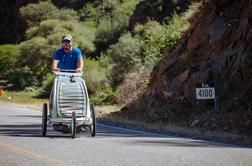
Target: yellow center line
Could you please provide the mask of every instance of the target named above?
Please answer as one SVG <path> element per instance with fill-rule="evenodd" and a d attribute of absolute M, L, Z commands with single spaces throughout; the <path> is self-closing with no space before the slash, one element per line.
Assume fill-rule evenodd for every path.
<path fill-rule="evenodd" d="M 49 160 L 54 162 L 58 162 L 56 163 L 72 166 L 78 166 L 71 163 L 67 162 L 66 161 L 57 159 L 42 153 L 39 153 L 26 148 L 21 147 L 19 146 L 8 143 L 1 140 L 0 141 L 0 146 L 2 146 L 8 149 L 12 150 L 16 150 L 20 152 L 21 152 L 37 157 Z"/>

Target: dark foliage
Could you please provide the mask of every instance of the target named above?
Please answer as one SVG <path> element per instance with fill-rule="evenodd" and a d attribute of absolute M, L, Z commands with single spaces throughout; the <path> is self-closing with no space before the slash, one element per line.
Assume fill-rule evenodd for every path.
<path fill-rule="evenodd" d="M 72 8 L 76 10 L 80 9 L 88 2 L 92 2 L 95 0 L 52 0 L 52 3 L 56 6 L 60 8 Z"/>
<path fill-rule="evenodd" d="M 1 16 L 0 19 L 1 24 L 0 29 L 0 44 L 11 43 L 18 43 L 23 40 L 24 40 L 24 36 L 26 28 L 26 26 L 25 21 L 20 18 L 19 8 L 26 5 L 30 3 L 35 3 L 39 1 L 37 0 L 1 0 L 0 13 Z"/>
<path fill-rule="evenodd" d="M 144 0 L 146 1 L 141 1 L 136 7 L 136 9 L 131 17 L 129 24 L 129 29 L 132 30 L 136 24 L 144 24 L 150 20 L 155 20 L 161 23 L 163 22 L 167 22 L 171 16 L 174 10 L 175 10 L 179 13 L 180 13 L 186 10 L 191 3 L 191 0 L 179 0 L 175 1 L 165 0 L 161 1 L 157 0 Z"/>

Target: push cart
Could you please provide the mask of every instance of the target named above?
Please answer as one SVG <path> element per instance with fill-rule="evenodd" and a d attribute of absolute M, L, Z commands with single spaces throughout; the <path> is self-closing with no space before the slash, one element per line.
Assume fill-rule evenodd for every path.
<path fill-rule="evenodd" d="M 49 106 L 45 103 L 43 104 L 42 121 L 42 136 L 46 136 L 47 132 L 47 126 L 52 125 L 55 130 L 62 130 L 63 132 L 67 132 L 71 133 L 71 137 L 74 138 L 76 137 L 76 133 L 81 131 L 85 131 L 90 128 L 91 137 L 95 137 L 96 133 L 96 119 L 95 108 L 93 104 L 90 104 L 87 88 L 84 80 L 81 73 L 76 73 L 72 70 L 61 70 L 56 73 L 56 77 L 51 91 L 50 97 Z"/>

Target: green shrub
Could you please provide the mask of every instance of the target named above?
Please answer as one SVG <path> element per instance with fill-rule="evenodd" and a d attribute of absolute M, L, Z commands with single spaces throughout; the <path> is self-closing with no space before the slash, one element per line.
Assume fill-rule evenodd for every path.
<path fill-rule="evenodd" d="M 76 20 L 77 16 L 77 12 L 71 9 L 62 9 L 58 10 L 58 12 L 55 12 L 53 13 L 57 15 L 55 17 L 51 17 L 54 18 L 64 21 L 72 21 Z"/>
<path fill-rule="evenodd" d="M 102 5 L 102 6 L 105 10 L 109 11 L 113 9 L 117 6 L 118 6 L 120 2 L 119 1 L 121 0 L 103 0 Z"/>
<path fill-rule="evenodd" d="M 55 77 L 55 75 L 50 73 L 48 73 L 44 80 L 42 82 L 41 86 L 38 91 L 39 91 L 37 97 L 44 98 L 48 98 L 50 95 L 51 89 L 52 89 Z"/>
<path fill-rule="evenodd" d="M 20 50 L 20 58 L 21 56 L 20 62 L 23 66 L 24 65 L 28 66 L 31 71 L 37 78 L 41 78 L 43 76 L 49 71 L 51 63 L 51 54 L 52 56 L 54 50 L 50 46 L 48 43 L 48 40 L 42 37 L 36 37 L 21 43 L 19 46 Z"/>
<path fill-rule="evenodd" d="M 17 46 L 16 45 L 12 45 L 9 44 L 5 45 L 0 45 L 0 79 L 5 79 L 8 75 L 10 73 L 16 68 L 18 64 L 17 65 L 18 61 L 17 61 L 19 54 L 19 50 Z"/>
<path fill-rule="evenodd" d="M 142 25 L 137 25 L 135 28 L 135 32 L 139 34 L 139 36 L 144 43 L 143 48 L 144 61 L 146 68 L 147 68 L 151 69 L 156 62 L 159 60 L 168 52 L 174 49 L 176 45 L 177 40 L 181 37 L 182 33 L 183 32 L 189 27 L 189 23 L 180 16 L 178 14 L 174 13 L 171 19 L 168 24 L 161 25 L 161 24 L 155 21 L 148 21 L 144 26 Z"/>
<path fill-rule="evenodd" d="M 93 3 L 89 2 L 85 4 L 82 9 L 79 10 L 79 14 L 81 17 L 81 21 L 86 21 L 84 22 L 92 20 L 96 22 L 94 23 L 97 23 L 99 19 L 103 16 L 103 13 L 98 6 Z"/>
<path fill-rule="evenodd" d="M 116 102 L 116 96 L 117 96 L 115 92 L 110 88 L 102 88 L 104 89 L 99 89 L 92 95 L 91 96 L 90 100 L 92 103 L 100 105 L 101 104 L 115 104 Z"/>
<path fill-rule="evenodd" d="M 62 21 L 58 20 L 53 19 L 55 20 L 49 19 L 51 20 L 46 20 L 41 22 L 39 25 L 39 27 L 33 28 L 35 27 L 29 28 L 31 29 L 35 29 L 31 31 L 35 35 L 29 34 L 30 30 L 28 29 L 27 36 L 32 37 L 38 36 L 45 37 L 45 38 L 49 35 L 53 34 L 56 30 L 55 30 L 57 26 L 58 26 L 62 23 L 60 22 Z M 34 30 L 37 29 L 37 31 Z"/>
<path fill-rule="evenodd" d="M 51 19 L 49 18 L 54 18 L 54 13 L 57 13 L 58 9 L 50 2 L 41 2 L 37 4 L 28 4 L 27 6 L 20 8 L 20 12 L 21 16 L 27 23 L 29 27 L 37 25 L 39 25 L 40 22 L 44 20 Z"/>
<path fill-rule="evenodd" d="M 100 65 L 99 61 L 95 60 L 92 60 L 88 58 L 87 57 L 84 61 L 84 72 L 83 76 L 86 82 L 88 90 L 89 90 L 90 94 L 92 94 L 98 89 L 102 89 L 100 88 L 106 87 L 108 86 L 106 74 L 107 73 L 107 69 L 103 67 L 105 66 Z"/>
<path fill-rule="evenodd" d="M 66 21 L 69 20 L 75 20 L 77 15 L 77 14 L 74 10 L 68 9 L 62 9 L 60 10 L 56 7 L 49 1 L 45 1 L 47 2 L 40 2 L 36 4 L 28 4 L 27 6 L 20 8 L 20 12 L 21 16 L 27 23 L 29 27 L 35 26 L 39 25 L 42 21 L 50 19 L 58 19 Z"/>
<path fill-rule="evenodd" d="M 88 51 L 93 52 L 95 50 L 95 46 L 94 44 L 96 29 L 94 23 L 95 22 L 89 21 L 87 22 L 75 24 L 77 25 L 74 30 L 74 34 L 73 35 L 74 39 L 78 45 L 81 50 L 90 50 Z"/>
<path fill-rule="evenodd" d="M 141 33 L 141 38 L 144 44 L 143 47 L 143 58 L 144 62 L 147 67 L 152 67 L 157 61 L 164 53 L 164 48 L 165 48 L 167 44 L 166 39 L 167 41 L 167 32 L 166 28 L 159 23 L 155 21 L 149 21 L 145 26 L 145 28 L 142 34 Z"/>
<path fill-rule="evenodd" d="M 17 68 L 8 74 L 7 79 L 8 79 L 8 83 L 11 84 L 12 84 L 11 89 L 14 90 L 22 90 L 29 85 L 33 84 L 34 78 L 32 74 L 27 67 L 21 67 Z"/>
<path fill-rule="evenodd" d="M 48 46 L 55 49 L 60 46 L 60 42 L 61 38 L 64 34 L 70 34 L 73 36 L 74 40 L 74 47 L 78 47 L 82 50 L 87 50 L 94 51 L 95 47 L 93 43 L 95 34 L 95 29 L 92 24 L 84 23 L 79 23 L 76 21 L 63 21 L 52 19 L 48 19 L 50 20 L 45 20 L 40 23 L 39 26 L 35 26 L 28 29 L 26 32 L 27 39 L 31 39 L 37 37 L 42 37 L 48 39 Z"/>
<path fill-rule="evenodd" d="M 119 42 L 111 46 L 107 53 L 111 60 L 113 65 L 112 69 L 109 74 L 109 75 L 111 82 L 112 87 L 114 88 L 121 83 L 124 79 L 128 72 L 136 70 L 141 67 L 142 63 L 141 58 L 141 50 L 142 44 L 140 40 L 136 38 L 133 38 L 130 33 L 128 33 L 123 35 L 119 38 Z"/>
<path fill-rule="evenodd" d="M 98 104 L 109 103 L 115 103 L 116 99 L 116 95 L 113 91 L 109 86 L 109 81 L 107 76 L 108 72 L 111 68 L 108 62 L 109 62 L 108 58 L 107 56 L 103 56 L 99 60 L 93 60 L 88 58 L 84 60 L 84 76 L 83 76 L 87 86 L 87 88 L 89 92 L 90 98 L 92 103 Z"/>
<path fill-rule="evenodd" d="M 120 36 L 123 33 L 127 30 L 130 17 L 139 1 L 137 0 L 130 0 L 128 1 L 124 1 L 115 8 L 113 9 L 111 13 L 107 14 L 105 14 L 103 18 L 100 19 L 97 29 L 96 34 L 96 38 L 95 42 L 97 47 L 103 50 L 107 49 L 108 46 L 117 42 L 117 40 Z"/>

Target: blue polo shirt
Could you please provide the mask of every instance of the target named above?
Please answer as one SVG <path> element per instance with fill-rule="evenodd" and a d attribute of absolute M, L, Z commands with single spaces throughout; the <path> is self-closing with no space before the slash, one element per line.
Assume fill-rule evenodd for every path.
<path fill-rule="evenodd" d="M 72 47 L 71 51 L 67 53 L 66 51 L 65 53 L 63 48 L 61 48 L 55 51 L 54 55 L 54 59 L 57 60 L 59 60 L 58 66 L 57 67 L 61 69 L 65 69 L 74 70 L 78 67 L 78 59 L 82 59 L 82 54 L 80 50 L 80 49 Z"/>

